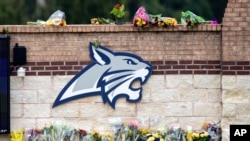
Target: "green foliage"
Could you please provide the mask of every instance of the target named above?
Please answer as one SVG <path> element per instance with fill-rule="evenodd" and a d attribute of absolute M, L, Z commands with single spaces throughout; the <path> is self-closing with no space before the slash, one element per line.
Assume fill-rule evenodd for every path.
<path fill-rule="evenodd" d="M 116 4 L 112 10 L 110 11 L 110 15 L 111 14 L 118 18 L 123 18 L 125 15 L 125 8 L 124 4 L 119 5 L 121 4 Z"/>
<path fill-rule="evenodd" d="M 223 17 L 227 1 L 228 0 L 203 0 L 199 1 L 195 0 L 180 0 L 176 1 L 162 0 L 110 0 L 108 1 L 98 0 L 44 0 L 46 5 L 38 4 L 37 0 L 0 0 L 0 24 L 25 24 L 29 21 L 35 21 L 38 19 L 43 20 L 47 20 L 51 14 L 57 10 L 65 11 L 67 24 L 90 24 L 90 19 L 95 17 L 112 18 L 112 15 L 110 15 L 110 11 L 117 2 L 123 4 L 126 8 L 125 13 L 126 11 L 125 18 L 124 16 L 125 21 L 132 21 L 134 15 L 136 11 L 140 6 L 144 6 L 146 8 L 147 12 L 154 15 L 161 14 L 166 17 L 173 17 L 180 21 L 181 16 L 181 12 L 189 10 L 203 17 L 207 20 L 216 19 L 221 22 Z"/>
<path fill-rule="evenodd" d="M 188 10 L 189 11 L 183 12 L 181 14 L 181 24 L 185 25 L 186 26 L 192 27 L 196 25 L 201 23 L 205 23 L 206 21 L 200 16 L 199 16 Z"/>

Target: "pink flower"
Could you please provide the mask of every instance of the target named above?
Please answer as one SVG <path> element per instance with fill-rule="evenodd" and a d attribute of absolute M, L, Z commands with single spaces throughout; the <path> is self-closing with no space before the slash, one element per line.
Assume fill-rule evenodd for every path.
<path fill-rule="evenodd" d="M 131 121 L 128 125 L 129 127 L 136 128 L 137 130 L 138 126 L 138 123 L 135 121 Z"/>
<path fill-rule="evenodd" d="M 214 25 L 218 24 L 217 20 L 213 20 L 209 23 Z"/>

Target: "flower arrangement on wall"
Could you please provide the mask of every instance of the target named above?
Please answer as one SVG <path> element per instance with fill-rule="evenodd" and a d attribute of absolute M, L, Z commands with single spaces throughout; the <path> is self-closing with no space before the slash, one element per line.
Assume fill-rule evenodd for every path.
<path fill-rule="evenodd" d="M 63 11 L 59 10 L 56 11 L 49 17 L 47 21 L 39 20 L 38 20 L 35 22 L 27 22 L 28 25 L 35 25 L 50 26 L 66 26 L 65 13 Z"/>
<path fill-rule="evenodd" d="M 124 4 L 118 4 L 120 3 L 116 4 L 115 4 L 113 8 L 110 12 L 110 14 L 112 14 L 115 18 L 115 23 L 118 24 L 123 24 L 123 18 L 125 17 L 126 11 L 125 13 L 125 8 Z"/>
<path fill-rule="evenodd" d="M 11 132 L 11 141 L 207 141 L 218 140 L 221 138 L 221 134 L 219 125 L 209 122 L 205 122 L 200 130 L 194 131 L 190 126 L 185 130 L 181 128 L 178 124 L 173 125 L 166 129 L 162 129 L 152 130 L 148 128 L 140 128 L 137 121 L 132 121 L 126 124 L 118 120 L 118 121 L 109 122 L 114 132 L 105 132 L 91 131 L 87 131 L 83 129 L 77 129 L 71 126 L 67 125 L 57 125 L 55 124 L 48 127 L 45 127 L 41 129 L 22 129 L 15 131 Z"/>
<path fill-rule="evenodd" d="M 139 29 L 141 29 L 151 27 L 173 27 L 177 26 L 178 23 L 176 19 L 172 17 L 166 17 L 161 14 L 156 15 L 148 13 L 144 6 L 140 6 L 142 7 L 139 7 L 134 16 L 132 22 L 133 26 Z M 197 25 L 202 24 L 217 24 L 219 23 L 215 20 L 207 21 L 203 18 L 200 16 L 199 16 L 188 10 L 184 12 L 179 13 L 181 14 L 181 20 L 180 18 L 181 23 L 180 24 L 186 27 L 191 28 L 192 28 Z M 119 19 L 123 18 L 125 15 L 125 6 L 122 4 L 116 4 L 113 8 L 110 13 L 111 14 L 115 16 L 116 20 Z M 112 20 L 104 18 L 92 18 L 91 20 L 91 24 L 118 24 L 117 20 L 115 23 L 113 20 Z"/>

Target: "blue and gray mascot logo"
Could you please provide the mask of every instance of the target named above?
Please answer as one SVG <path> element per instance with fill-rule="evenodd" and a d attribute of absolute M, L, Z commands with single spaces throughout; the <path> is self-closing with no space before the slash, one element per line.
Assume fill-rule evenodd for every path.
<path fill-rule="evenodd" d="M 147 81 L 152 72 L 152 66 L 148 63 L 138 56 L 133 54 L 122 52 L 114 52 L 102 46 L 96 48 L 93 43 L 90 43 L 89 46 L 90 55 L 92 62 L 80 71 L 77 75 L 72 78 L 59 94 L 54 103 L 53 107 L 57 106 L 66 102 L 77 99 L 91 96 L 96 95 L 101 95 L 104 103 L 108 102 L 112 108 L 115 108 L 115 104 L 117 99 L 121 97 L 126 97 L 127 102 L 137 102 L 141 99 L 142 95 L 142 85 Z M 136 88 L 132 87 L 132 84 L 136 81 L 140 81 L 140 86 Z"/>

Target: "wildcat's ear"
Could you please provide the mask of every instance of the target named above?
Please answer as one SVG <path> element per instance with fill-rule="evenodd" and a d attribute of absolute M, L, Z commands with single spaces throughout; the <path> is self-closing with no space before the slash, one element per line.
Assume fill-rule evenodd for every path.
<path fill-rule="evenodd" d="M 111 62 L 111 58 L 113 55 L 114 54 L 110 51 L 100 46 L 96 48 L 90 41 L 89 48 L 90 52 L 90 56 L 92 59 L 94 61 L 101 65 L 106 65 L 110 63 Z"/>

